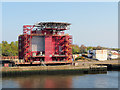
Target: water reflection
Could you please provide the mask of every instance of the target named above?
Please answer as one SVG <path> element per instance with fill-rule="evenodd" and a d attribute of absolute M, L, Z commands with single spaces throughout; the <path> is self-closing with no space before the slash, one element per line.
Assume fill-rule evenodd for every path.
<path fill-rule="evenodd" d="M 3 83 L 6 83 L 5 81 L 10 81 L 11 80 L 15 82 L 12 82 L 13 86 L 17 83 L 19 84 L 19 87 L 24 88 L 59 88 L 57 87 L 64 88 L 71 88 L 72 84 L 71 86 L 72 82 L 72 76 L 56 75 L 58 76 L 55 75 L 51 76 L 53 75 L 47 76 L 49 75 L 36 75 L 32 76 L 27 76 L 23 77 L 9 78 L 3 78 Z M 5 84 L 3 84 L 3 87 L 6 87 Z M 9 86 L 9 85 L 6 86 L 11 87 L 12 85 Z"/>
<path fill-rule="evenodd" d="M 2 84 L 3 86 L 3 88 L 117 88 L 118 86 L 118 75 L 117 71 L 112 72 L 110 71 L 109 73 L 105 74 L 93 74 L 77 75 L 35 75 L 27 76 L 17 77 L 13 77 L 3 78 Z"/>

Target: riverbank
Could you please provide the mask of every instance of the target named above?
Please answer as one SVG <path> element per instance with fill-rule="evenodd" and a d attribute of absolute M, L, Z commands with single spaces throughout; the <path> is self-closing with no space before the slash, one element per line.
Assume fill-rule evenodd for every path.
<path fill-rule="evenodd" d="M 91 74 L 100 73 L 106 73 L 107 71 L 107 67 L 105 66 L 95 66 L 97 65 L 91 66 L 83 66 L 85 67 L 76 66 L 66 65 L 68 66 L 63 65 L 65 66 L 36 66 L 22 67 L 2 67 L 2 74 L 3 78 L 5 76 L 15 76 L 24 75 L 39 74 L 84 74 L 93 73 Z"/>
<path fill-rule="evenodd" d="M 68 65 L 54 66 L 25 66 L 9 67 L 2 67 L 2 75 L 3 77 L 10 76 L 28 75 L 35 74 L 88 74 L 95 73 L 93 74 L 100 73 L 106 73 L 108 69 L 109 70 L 119 70 L 120 67 L 119 60 L 110 60 L 108 61 L 77 61 L 73 62 L 73 64 L 72 65 Z"/>
<path fill-rule="evenodd" d="M 115 70 L 119 71 L 120 69 L 120 60 L 112 60 L 100 61 L 90 60 L 86 60 L 82 61 L 84 60 L 78 60 L 80 61 L 75 61 L 76 64 L 77 62 L 79 66 L 83 66 L 81 65 L 87 66 L 96 65 L 103 66 L 107 66 L 107 70 Z"/>

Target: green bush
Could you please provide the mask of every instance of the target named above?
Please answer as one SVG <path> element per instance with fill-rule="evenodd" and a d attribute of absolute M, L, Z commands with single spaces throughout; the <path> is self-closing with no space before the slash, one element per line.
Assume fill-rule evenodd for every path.
<path fill-rule="evenodd" d="M 78 57 L 74 59 L 77 60 L 81 59 L 82 56 L 78 56 Z"/>

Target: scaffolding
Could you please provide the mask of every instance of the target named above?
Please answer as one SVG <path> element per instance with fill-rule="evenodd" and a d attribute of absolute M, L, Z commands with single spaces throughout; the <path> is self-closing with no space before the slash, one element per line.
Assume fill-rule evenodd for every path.
<path fill-rule="evenodd" d="M 24 62 L 28 62 L 32 63 L 39 62 L 43 63 L 44 62 L 52 62 L 56 61 L 65 62 L 72 62 L 72 50 L 71 46 L 72 42 L 72 36 L 67 34 L 64 34 L 64 30 L 70 29 L 69 28 L 70 23 L 53 22 L 40 22 L 33 25 L 24 25 L 23 28 L 23 35 L 20 35 L 18 39 L 19 43 L 19 59 L 24 59 Z M 36 38 L 36 36 L 39 40 L 36 39 L 35 44 L 33 47 L 33 38 Z M 41 48 L 46 48 L 44 49 L 39 49 Z M 41 42 L 41 46 L 39 45 Z M 43 42 L 44 40 L 44 44 Z M 34 48 L 34 51 L 33 49 Z"/>

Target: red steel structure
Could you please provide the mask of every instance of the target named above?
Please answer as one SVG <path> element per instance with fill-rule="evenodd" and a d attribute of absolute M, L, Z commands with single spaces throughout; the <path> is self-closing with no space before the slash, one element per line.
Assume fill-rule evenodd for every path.
<path fill-rule="evenodd" d="M 64 30 L 65 30 L 69 29 L 70 23 L 52 22 L 40 22 L 33 25 L 24 25 L 23 28 L 23 34 L 18 37 L 19 45 L 19 59 L 24 61 L 24 63 L 30 63 L 34 64 L 35 63 L 39 63 L 43 62 L 47 64 L 48 63 L 56 63 L 60 62 L 67 63 L 71 63 L 72 61 L 72 50 L 71 46 L 72 42 L 72 36 L 67 34 L 64 34 Z"/>

